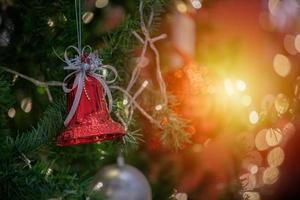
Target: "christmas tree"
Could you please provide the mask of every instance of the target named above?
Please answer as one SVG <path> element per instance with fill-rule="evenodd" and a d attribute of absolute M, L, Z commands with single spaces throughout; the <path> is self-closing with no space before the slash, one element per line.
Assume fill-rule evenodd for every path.
<path fill-rule="evenodd" d="M 37 0 L 26 1 L 16 0 L 1 0 L 0 23 L 0 169 L 0 199 L 116 199 L 120 200 L 209 199 L 297 199 L 298 193 L 295 187 L 299 182 L 297 155 L 297 130 L 299 119 L 299 71 L 296 67 L 299 63 L 300 29 L 296 19 L 300 14 L 297 0 L 244 1 L 240 0 L 215 1 L 185 0 L 130 0 L 126 1 L 112 0 L 59 0 L 55 1 Z M 293 176 L 293 180 L 286 178 Z"/>

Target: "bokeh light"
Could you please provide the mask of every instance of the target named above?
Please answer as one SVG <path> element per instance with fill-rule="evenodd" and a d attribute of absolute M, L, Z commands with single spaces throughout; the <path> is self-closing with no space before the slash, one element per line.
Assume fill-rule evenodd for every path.
<path fill-rule="evenodd" d="M 286 35 L 284 38 L 284 42 L 283 40 L 284 47 L 287 52 L 292 55 L 296 55 L 297 53 L 297 51 L 295 47 L 295 36 L 291 35 L 287 34 L 289 35 Z"/>
<path fill-rule="evenodd" d="M 280 129 L 278 128 L 270 128 L 267 130 L 266 137 L 266 141 L 268 145 L 272 147 L 277 145 L 281 142 L 282 138 L 282 133 Z"/>
<path fill-rule="evenodd" d="M 194 8 L 199 9 L 202 7 L 202 4 L 200 0 L 191 0 L 191 3 Z"/>
<path fill-rule="evenodd" d="M 103 8 L 108 5 L 109 1 L 110 0 L 96 0 L 95 5 L 97 8 Z"/>
<path fill-rule="evenodd" d="M 180 1 L 178 1 L 176 6 L 178 11 L 182 13 L 188 12 L 186 11 L 188 10 L 187 6 L 184 2 Z"/>
<path fill-rule="evenodd" d="M 279 76 L 284 77 L 285 77 L 290 73 L 291 69 L 291 62 L 290 64 L 289 58 L 281 54 L 278 54 L 274 57 L 273 62 L 273 66 L 274 70 Z"/>
<path fill-rule="evenodd" d="M 267 160 L 270 167 L 277 167 L 281 165 L 283 163 L 285 155 L 283 149 L 280 147 L 276 147 L 273 149 L 268 153 Z"/>
<path fill-rule="evenodd" d="M 237 90 L 241 91 L 245 91 L 247 86 L 245 82 L 241 80 L 237 80 L 236 82 L 236 86 Z"/>
<path fill-rule="evenodd" d="M 300 54 L 300 34 L 298 34 L 295 38 L 294 43 L 296 49 Z"/>
<path fill-rule="evenodd" d="M 279 176 L 279 169 L 276 167 L 268 167 L 268 169 L 267 167 L 263 173 L 263 180 L 264 184 L 270 185 L 275 183 L 278 180 Z"/>
<path fill-rule="evenodd" d="M 87 24 L 91 22 L 94 16 L 94 13 L 90 11 L 85 12 L 82 16 L 82 19 L 85 24 Z"/>
<path fill-rule="evenodd" d="M 251 111 L 249 115 L 249 120 L 251 124 L 255 124 L 259 121 L 259 117 L 257 112 L 255 111 Z"/>
<path fill-rule="evenodd" d="M 25 97 L 27 98 L 22 99 L 21 104 L 21 108 L 25 113 L 29 113 L 31 111 L 32 107 L 32 99 L 29 97 Z"/>
<path fill-rule="evenodd" d="M 274 103 L 276 111 L 280 114 L 283 114 L 288 110 L 289 106 L 289 101 L 288 97 L 284 94 L 280 93 L 282 94 L 278 94 L 276 98 Z"/>
<path fill-rule="evenodd" d="M 10 118 L 14 118 L 16 114 L 16 112 L 15 108 L 10 108 L 8 111 L 8 115 Z"/>
<path fill-rule="evenodd" d="M 266 139 L 267 129 L 262 129 L 262 130 L 258 132 L 255 138 L 255 144 L 257 149 L 261 151 L 265 150 L 269 148 L 269 146 L 266 141 Z"/>

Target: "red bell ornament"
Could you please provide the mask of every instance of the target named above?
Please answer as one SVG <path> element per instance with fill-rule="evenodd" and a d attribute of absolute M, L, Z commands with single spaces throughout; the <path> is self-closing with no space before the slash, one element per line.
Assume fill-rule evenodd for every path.
<path fill-rule="evenodd" d="M 65 121 L 66 129 L 57 137 L 57 146 L 65 146 L 82 144 L 98 142 L 106 140 L 113 140 L 121 137 L 125 135 L 125 132 L 123 128 L 120 124 L 113 121 L 110 116 L 105 99 L 105 91 L 102 85 L 103 81 L 99 81 L 99 76 L 93 72 L 92 68 L 89 68 L 84 75 L 80 74 L 83 71 L 79 71 L 72 85 L 72 87 L 67 94 L 67 110 L 70 115 L 71 110 L 75 110 L 73 114 Z M 91 65 L 90 61 L 86 63 L 86 57 L 89 58 L 86 55 L 83 64 Z M 83 79 L 78 81 L 77 76 Z M 80 61 L 82 62 L 82 56 Z M 84 83 L 79 83 L 81 81 Z M 75 96 L 80 94 L 80 96 Z M 74 108 L 74 104 L 76 104 Z"/>

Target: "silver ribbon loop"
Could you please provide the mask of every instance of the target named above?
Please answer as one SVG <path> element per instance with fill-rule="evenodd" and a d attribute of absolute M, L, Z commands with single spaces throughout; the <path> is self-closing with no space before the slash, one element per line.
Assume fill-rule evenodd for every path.
<path fill-rule="evenodd" d="M 118 74 L 116 70 L 113 66 L 107 65 L 102 65 L 102 60 L 98 57 L 97 53 L 92 52 L 92 48 L 89 46 L 85 46 L 81 51 L 76 46 L 70 46 L 66 48 L 64 55 L 64 62 L 68 65 L 63 68 L 66 70 L 72 70 L 72 72 L 67 75 L 64 79 L 63 83 L 63 89 L 65 93 L 69 93 L 76 89 L 75 97 L 73 103 L 69 112 L 64 122 L 64 125 L 67 126 L 73 117 L 77 109 L 82 93 L 87 75 L 91 76 L 98 80 L 102 87 L 104 91 L 104 95 L 108 97 L 108 103 L 109 111 L 111 111 L 113 102 L 112 95 L 108 85 L 116 81 Z M 71 77 L 75 76 L 75 78 L 72 87 L 70 88 L 67 87 L 67 83 Z M 68 55 L 70 49 L 75 50 L 76 55 L 71 58 Z M 113 76 L 111 80 L 107 80 L 107 76 L 108 72 L 112 72 Z"/>

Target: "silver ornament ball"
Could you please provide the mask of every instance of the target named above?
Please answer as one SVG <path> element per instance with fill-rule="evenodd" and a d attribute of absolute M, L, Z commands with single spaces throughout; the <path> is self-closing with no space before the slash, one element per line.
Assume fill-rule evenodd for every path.
<path fill-rule="evenodd" d="M 113 164 L 115 165 L 110 165 L 103 168 L 97 173 L 92 182 L 91 191 L 92 189 L 92 195 L 93 199 L 99 197 L 99 199 L 104 196 L 109 200 L 151 200 L 152 198 L 150 185 L 144 175 L 136 168 L 126 164 Z"/>

